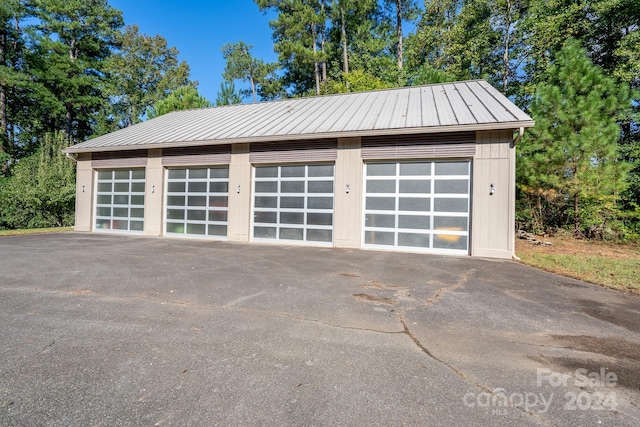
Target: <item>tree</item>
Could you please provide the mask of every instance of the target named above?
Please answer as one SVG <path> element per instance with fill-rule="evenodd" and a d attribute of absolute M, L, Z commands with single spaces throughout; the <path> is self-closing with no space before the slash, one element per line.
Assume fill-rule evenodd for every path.
<path fill-rule="evenodd" d="M 364 91 L 385 89 L 393 87 L 393 85 L 377 77 L 360 70 L 355 70 L 347 74 L 344 74 L 342 80 L 328 80 L 322 90 L 323 94 L 332 94 Z"/>
<path fill-rule="evenodd" d="M 325 0 L 255 0 L 261 10 L 265 11 L 271 9 L 278 13 L 277 18 L 269 23 L 273 31 L 274 49 L 278 54 L 281 67 L 286 71 L 283 77 L 284 85 L 292 87 L 294 94 L 303 94 L 315 89 L 315 94 L 320 94 L 320 86 L 326 80 L 327 74 L 326 63 L 327 57 L 325 49 L 326 35 L 327 30 L 326 26 L 327 14 Z"/>
<path fill-rule="evenodd" d="M 404 61 L 403 60 L 403 21 L 407 19 L 412 19 L 418 10 L 414 0 L 384 0 L 387 5 L 392 5 L 395 10 L 396 45 L 396 52 L 397 66 L 398 70 L 402 70 Z"/>
<path fill-rule="evenodd" d="M 524 33 L 521 25 L 526 16 L 529 0 L 493 0 L 494 7 L 493 24 L 499 41 L 499 45 L 497 53 L 501 58 L 501 64 L 496 77 L 501 77 L 501 81 L 502 91 L 508 95 L 514 95 L 516 91 L 514 83 L 518 77 L 521 64 L 526 51 Z"/>
<path fill-rule="evenodd" d="M 604 74 L 602 69 L 592 63 L 578 41 L 569 39 L 548 68 L 546 81 L 539 83 L 531 108 L 536 127 L 529 131 L 519 146 L 518 169 L 520 188 L 531 197 L 537 197 L 539 207 L 541 198 L 554 198 L 570 210 L 576 233 L 581 233 L 586 219 L 582 207 L 586 202 L 602 204 L 609 198 L 618 196 L 625 187 L 625 179 L 630 165 L 620 159 L 619 146 L 620 128 L 618 121 L 628 110 L 631 103 L 630 90 Z"/>
<path fill-rule="evenodd" d="M 184 86 L 177 89 L 164 99 L 156 102 L 147 112 L 147 116 L 151 119 L 168 113 L 173 111 L 211 107 L 211 103 L 205 98 L 199 95 L 198 91 L 192 86 Z"/>
<path fill-rule="evenodd" d="M 10 0 L 0 4 L 0 153 L 6 154 L 9 150 L 9 125 L 7 113 L 8 105 L 8 94 L 9 88 L 15 86 L 19 78 L 19 74 L 16 68 L 19 55 L 19 33 L 17 27 L 22 16 L 25 13 L 21 3 L 17 0 Z M 0 159 L 4 165 L 6 158 Z"/>
<path fill-rule="evenodd" d="M 398 84 L 398 76 L 397 69 L 394 65 L 394 59 L 389 50 L 392 28 L 388 18 L 381 9 L 381 5 L 375 0 L 335 0 L 330 6 L 328 15 L 331 23 L 328 32 L 329 48 L 327 49 L 329 69 L 329 83 L 324 86 L 340 85 L 349 90 L 350 72 L 359 71 L 362 75 L 355 78 L 359 80 L 364 76 L 371 76 L 384 81 L 386 86 Z"/>
<path fill-rule="evenodd" d="M 407 39 L 407 63 L 413 69 L 417 69 L 426 63 L 431 67 L 437 69 L 446 69 L 451 60 L 449 50 L 451 43 L 451 30 L 455 23 L 456 18 L 462 8 L 462 2 L 458 0 L 426 0 L 424 9 L 416 27 L 416 32 Z"/>
<path fill-rule="evenodd" d="M 113 130 L 141 122 L 148 107 L 169 95 L 171 91 L 183 86 L 196 83 L 189 80 L 190 69 L 186 62 L 178 60 L 178 50 L 174 47 L 168 47 L 166 39 L 159 35 L 153 37 L 140 33 L 137 25 L 125 27 L 125 31 L 118 36 L 119 49 L 106 60 L 107 84 L 106 92 L 111 96 L 111 107 L 108 111 L 109 118 L 113 123 Z"/>
<path fill-rule="evenodd" d="M 28 59 L 32 56 L 29 52 L 29 36 L 33 31 L 33 24 L 26 25 L 25 22 L 33 18 L 33 6 L 21 0 L 7 0 L 0 3 L 0 175 L 6 175 L 12 162 L 26 154 L 32 153 L 33 139 L 32 128 L 37 128 L 38 118 L 42 115 L 36 112 L 40 108 L 46 108 L 46 95 L 39 99 L 34 95 L 44 94 L 43 86 L 30 74 Z"/>
<path fill-rule="evenodd" d="M 19 161 L 13 169 L 12 176 L 0 182 L 0 228 L 32 228 L 69 226 L 73 224 L 74 216 L 75 186 L 75 163 L 66 157 L 61 151 L 68 146 L 68 136 L 61 132 L 45 134 L 38 152 Z"/>
<path fill-rule="evenodd" d="M 242 98 L 238 92 L 236 92 L 235 86 L 233 82 L 222 82 L 219 89 L 216 100 L 216 106 L 220 106 L 238 104 L 242 103 Z"/>
<path fill-rule="evenodd" d="M 252 96 L 254 104 L 257 101 L 257 86 L 262 85 L 268 75 L 275 70 L 275 64 L 267 64 L 263 61 L 252 56 L 250 51 L 254 46 L 248 45 L 242 41 L 230 44 L 225 44 L 221 49 L 226 63 L 223 76 L 227 81 L 232 82 L 237 79 L 250 83 L 250 91 L 247 92 Z"/>
<path fill-rule="evenodd" d="M 417 32 L 407 40 L 407 53 L 408 73 L 413 76 L 422 73 L 426 63 L 428 69 L 443 71 L 458 80 L 485 78 L 496 86 L 501 86 L 505 93 L 511 95 L 515 93 L 515 86 L 522 61 L 517 57 L 524 52 L 523 43 L 524 37 L 519 28 L 526 10 L 525 0 L 479 0 L 472 2 L 457 0 L 431 0 L 425 3 L 426 7 L 419 22 Z"/>
<path fill-rule="evenodd" d="M 33 53 L 40 59 L 34 70 L 34 75 L 55 98 L 56 102 L 50 112 L 45 118 L 49 130 L 65 129 L 67 135 L 75 141 L 81 141 L 90 135 L 95 114 L 106 104 L 106 98 L 102 92 L 104 73 L 103 61 L 108 57 L 116 44 L 118 31 L 123 26 L 122 13 L 108 5 L 107 0 L 33 0 L 36 10 L 36 16 L 39 21 Z"/>

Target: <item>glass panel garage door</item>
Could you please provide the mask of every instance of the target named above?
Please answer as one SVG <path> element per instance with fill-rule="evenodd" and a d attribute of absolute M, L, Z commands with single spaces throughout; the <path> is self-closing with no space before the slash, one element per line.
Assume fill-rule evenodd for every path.
<path fill-rule="evenodd" d="M 227 237 L 229 166 L 225 167 L 169 169 L 167 175 L 166 222 L 166 235 L 174 235 L 206 236 Z"/>
<path fill-rule="evenodd" d="M 432 252 L 467 254 L 469 237 L 470 161 L 423 161 L 417 162 L 370 163 L 365 165 L 365 180 L 364 245 L 370 247 L 389 248 L 389 247 Z"/>
<path fill-rule="evenodd" d="M 134 170 L 106 170 L 98 171 L 97 178 L 95 225 L 96 230 L 108 230 L 138 232 L 142 232 L 144 227 L 145 172 L 142 168 Z"/>
<path fill-rule="evenodd" d="M 334 164 L 317 164 L 315 165 L 266 166 L 255 167 L 254 216 L 253 239 L 259 239 L 301 241 L 314 242 L 332 242 L 333 220 Z"/>

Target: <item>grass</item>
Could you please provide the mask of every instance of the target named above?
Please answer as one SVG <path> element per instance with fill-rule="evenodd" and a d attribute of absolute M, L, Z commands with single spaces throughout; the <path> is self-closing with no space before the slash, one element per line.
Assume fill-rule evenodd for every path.
<path fill-rule="evenodd" d="M 32 234 L 52 233 L 73 231 L 73 227 L 53 227 L 51 228 L 28 229 L 6 230 L 0 230 L 0 237 L 5 236 L 25 235 Z"/>
<path fill-rule="evenodd" d="M 585 240 L 577 240 L 569 236 L 559 236 L 539 239 L 551 242 L 552 246 L 540 245 L 532 245 L 524 240 L 516 240 L 516 252 L 522 263 L 548 271 L 599 285 L 632 293 L 640 294 L 640 245 L 605 242 L 596 242 Z"/>

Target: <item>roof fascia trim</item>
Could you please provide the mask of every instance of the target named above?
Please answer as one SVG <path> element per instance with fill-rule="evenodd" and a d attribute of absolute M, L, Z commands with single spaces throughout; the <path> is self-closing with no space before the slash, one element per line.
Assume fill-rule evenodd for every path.
<path fill-rule="evenodd" d="M 290 135 L 271 135 L 260 137 L 254 137 L 212 140 L 184 141 L 176 141 L 150 144 L 118 145 L 90 147 L 72 146 L 62 151 L 65 153 L 85 153 L 115 151 L 122 151 L 146 149 L 189 147 L 232 144 L 251 143 L 265 141 L 288 141 L 318 139 L 341 138 L 390 135 L 424 134 L 451 132 L 478 131 L 530 128 L 535 125 L 534 120 L 520 121 L 480 124 L 408 128 L 356 131 L 300 134 Z"/>

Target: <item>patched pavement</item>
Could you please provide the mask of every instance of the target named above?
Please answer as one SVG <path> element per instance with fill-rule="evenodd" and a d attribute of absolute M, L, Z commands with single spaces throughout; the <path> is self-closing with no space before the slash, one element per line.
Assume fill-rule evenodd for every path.
<path fill-rule="evenodd" d="M 0 237 L 0 425 L 543 425 L 638 425 L 640 418 L 640 298 L 532 269 L 516 262 L 400 253 L 265 245 L 75 233 Z"/>

